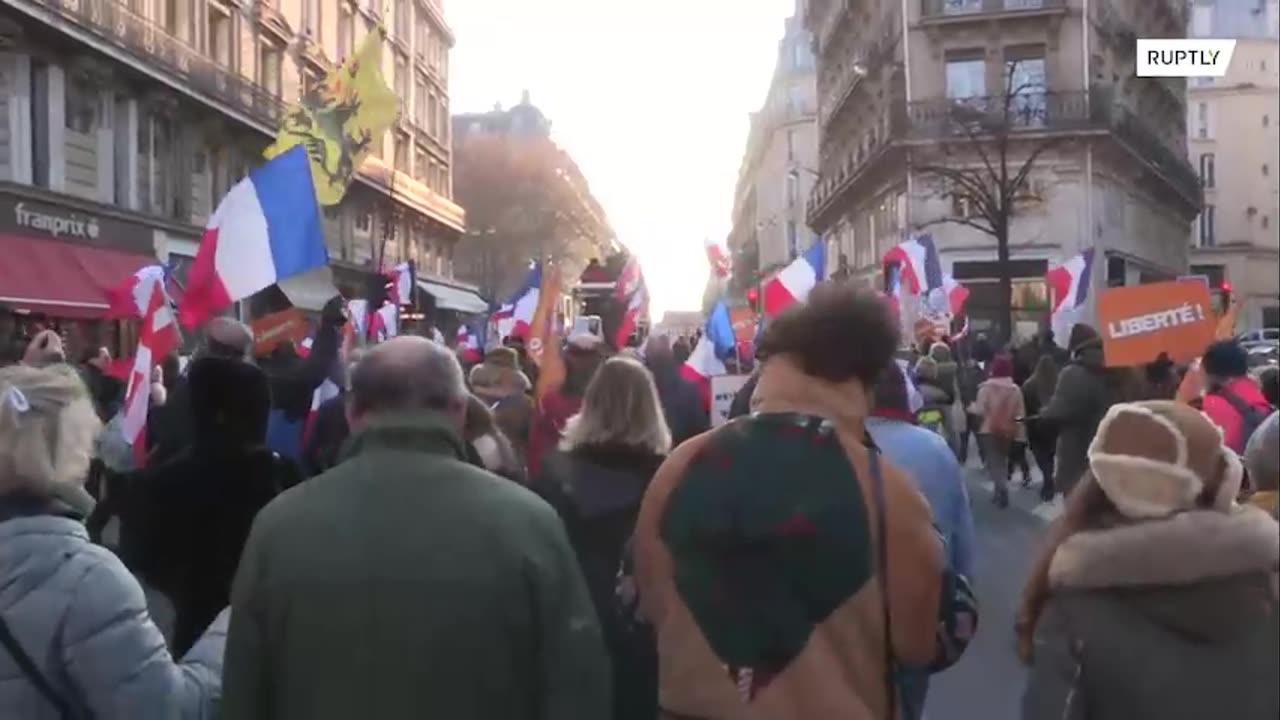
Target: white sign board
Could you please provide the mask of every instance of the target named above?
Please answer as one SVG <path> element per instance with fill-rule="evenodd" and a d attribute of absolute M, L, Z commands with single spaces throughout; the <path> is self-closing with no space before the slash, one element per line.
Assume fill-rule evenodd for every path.
<path fill-rule="evenodd" d="M 718 427 L 725 424 L 728 420 L 731 406 L 734 398 L 739 390 L 746 384 L 750 377 L 749 375 L 724 375 L 711 377 L 711 427 Z"/>

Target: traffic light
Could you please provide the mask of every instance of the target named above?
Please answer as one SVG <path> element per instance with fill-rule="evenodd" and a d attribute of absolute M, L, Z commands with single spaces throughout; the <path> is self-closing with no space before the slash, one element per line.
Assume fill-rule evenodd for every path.
<path fill-rule="evenodd" d="M 757 288 L 749 288 L 746 292 L 746 299 L 749 307 L 754 311 L 758 311 L 759 294 Z"/>
<path fill-rule="evenodd" d="M 1218 311 L 1220 315 L 1226 313 L 1230 310 L 1232 302 L 1232 292 L 1233 288 L 1231 283 L 1224 279 L 1219 286 L 1218 299 Z"/>

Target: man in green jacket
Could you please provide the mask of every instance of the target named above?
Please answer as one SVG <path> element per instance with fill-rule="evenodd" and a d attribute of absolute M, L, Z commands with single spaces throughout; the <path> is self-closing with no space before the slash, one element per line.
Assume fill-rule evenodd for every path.
<path fill-rule="evenodd" d="M 519 485 L 467 464 L 461 437 L 467 394 L 460 365 L 448 349 L 416 336 L 392 339 L 369 352 L 353 371 L 348 415 L 353 432 L 338 466 L 281 495 L 257 515 L 232 590 L 232 619 L 225 656 L 223 715 L 226 720 L 390 720 L 428 718 L 456 720 L 600 720 L 610 713 L 609 667 L 594 610 L 561 523 L 549 506 Z"/>

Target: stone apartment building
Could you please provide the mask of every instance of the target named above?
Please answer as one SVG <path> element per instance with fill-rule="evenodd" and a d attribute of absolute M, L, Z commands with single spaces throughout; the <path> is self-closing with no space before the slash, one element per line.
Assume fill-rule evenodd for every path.
<path fill-rule="evenodd" d="M 382 71 L 404 105 L 397 125 L 378 140 L 341 205 L 324 210 L 324 229 L 332 260 L 332 279 L 322 272 L 283 288 L 296 306 L 313 311 L 338 287 L 355 294 L 379 255 L 386 265 L 407 258 L 416 259 L 429 308 L 484 307 L 469 289 L 452 283 L 452 257 L 464 226 L 464 211 L 451 200 L 448 83 L 448 54 L 454 41 L 437 0 L 5 0 L 0 3 L 0 257 L 0 304 L 15 312 L 95 321 L 105 310 L 101 293 L 139 265 L 159 259 L 173 263 L 180 279 L 196 250 L 201 229 L 225 192 L 261 161 L 261 153 L 275 135 L 284 109 L 336 64 L 359 48 L 366 34 L 381 21 L 389 31 Z M 50 222 L 59 219 L 98 229 L 93 232 L 50 232 Z M 14 287 L 16 278 L 38 278 L 37 287 Z"/>
<path fill-rule="evenodd" d="M 815 38 L 820 141 L 819 180 L 808 204 L 809 221 L 836 253 L 846 256 L 853 276 L 879 284 L 882 255 L 911 229 L 924 228 L 934 236 L 946 269 L 971 290 L 968 307 L 973 329 L 991 329 L 999 303 L 995 240 L 964 223 L 976 213 L 954 198 L 936 176 L 912 169 L 931 165 L 980 168 L 983 157 L 1014 172 L 1033 149 L 1041 148 L 1009 231 L 1015 334 L 1028 335 L 1043 321 L 1049 300 L 1043 277 L 1050 262 L 1096 247 L 1094 286 L 1132 284 L 1175 277 L 1186 271 L 1188 251 L 1182 241 L 1202 202 L 1199 183 L 1185 153 L 1185 96 L 1183 80 L 1135 78 L 1135 37 L 1183 37 L 1188 9 L 1180 0 L 811 0 L 804 22 Z M 958 130 L 957 115 L 985 117 L 1001 113 L 1007 100 L 1013 109 L 1006 164 L 992 158 L 988 138 Z"/>
<path fill-rule="evenodd" d="M 816 83 L 810 33 L 803 27 L 804 0 L 798 0 L 794 15 L 785 21 L 783 37 L 778 42 L 774 72 L 762 107 L 751 115 L 749 132 L 734 192 L 733 221 L 727 243 L 733 263 L 733 291 L 740 297 L 748 285 L 758 284 L 761 278 L 786 265 L 816 240 L 806 220 L 805 205 L 817 177 L 818 141 Z"/>
<path fill-rule="evenodd" d="M 1191 232 L 1191 273 L 1207 276 L 1216 289 L 1228 281 L 1241 304 L 1239 330 L 1280 326 L 1280 95 L 1280 4 L 1273 0 L 1196 0 L 1192 7 L 1189 36 L 1238 40 L 1225 78 L 1195 78 L 1188 80 L 1188 154 L 1199 173 L 1204 189 L 1204 207 Z"/>

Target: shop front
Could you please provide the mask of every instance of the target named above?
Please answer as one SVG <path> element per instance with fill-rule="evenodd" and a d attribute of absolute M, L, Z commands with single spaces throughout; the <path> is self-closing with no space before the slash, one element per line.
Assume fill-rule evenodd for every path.
<path fill-rule="evenodd" d="M 413 333 L 430 336 L 429 329 L 438 330 L 447 340 L 455 337 L 458 328 L 462 325 L 487 316 L 489 312 L 489 303 L 479 295 L 477 288 L 435 276 L 418 274 L 417 282 L 419 297 L 418 312 L 412 327 Z"/>
<path fill-rule="evenodd" d="M 109 320 L 108 290 L 117 286 L 140 267 L 156 262 L 152 227 L 122 217 L 104 206 L 59 201 L 19 189 L 12 191 L 0 186 L 0 315 L 4 316 L 0 329 L 5 335 L 0 340 L 7 349 L 47 327 L 59 331 L 72 358 L 103 345 L 116 354 L 129 354 L 136 330 L 130 324 Z"/>

